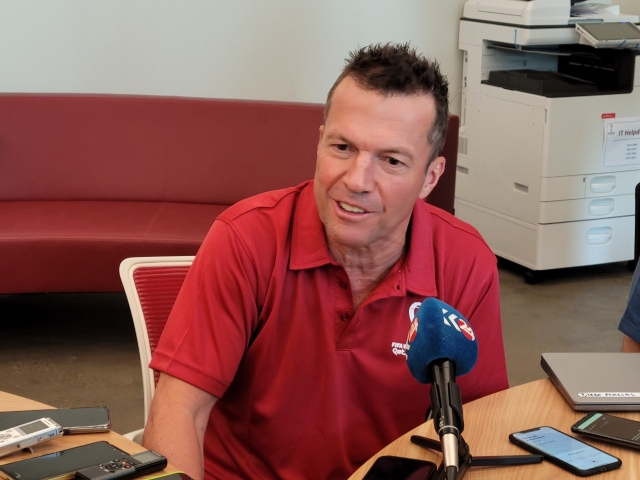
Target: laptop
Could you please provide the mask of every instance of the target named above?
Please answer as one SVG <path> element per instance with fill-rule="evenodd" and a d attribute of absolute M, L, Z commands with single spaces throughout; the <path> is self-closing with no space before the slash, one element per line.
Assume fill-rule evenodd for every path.
<path fill-rule="evenodd" d="M 544 353 L 541 357 L 541 366 L 554 384 L 574 410 L 585 411 L 640 411 L 640 353 Z"/>

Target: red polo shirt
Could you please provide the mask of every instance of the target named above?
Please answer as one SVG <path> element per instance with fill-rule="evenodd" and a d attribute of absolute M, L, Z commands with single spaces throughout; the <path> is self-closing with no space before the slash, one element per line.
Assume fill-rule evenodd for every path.
<path fill-rule="evenodd" d="M 458 380 L 465 402 L 508 387 L 501 329 L 496 259 L 475 229 L 442 211 L 418 200 L 412 215 L 409 250 L 356 312 L 353 308 L 349 279 L 344 269 L 330 255 L 315 202 L 311 181 L 293 188 L 266 193 L 241 202 L 225 211 L 214 223 L 189 272 L 150 366 L 183 380 L 220 398 L 212 411 L 205 437 L 205 468 L 207 478 L 261 478 L 312 479 L 345 478 L 382 447 L 421 423 L 429 403 L 429 386 L 418 383 L 408 372 L 403 348 L 414 310 L 425 297 L 436 296 L 466 315 L 477 334 L 481 357 L 473 371 Z"/>

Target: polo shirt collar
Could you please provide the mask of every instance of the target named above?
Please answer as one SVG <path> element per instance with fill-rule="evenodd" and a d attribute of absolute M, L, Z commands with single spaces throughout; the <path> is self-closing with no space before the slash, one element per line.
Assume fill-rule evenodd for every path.
<path fill-rule="evenodd" d="M 414 205 L 409 230 L 409 247 L 404 266 L 406 289 L 416 294 L 427 297 L 438 297 L 435 274 L 435 251 L 433 241 L 433 228 L 430 211 L 424 203 L 424 200 L 418 199 Z"/>
<path fill-rule="evenodd" d="M 313 182 L 311 181 L 301 191 L 293 217 L 291 254 L 289 266 L 292 270 L 314 268 L 325 265 L 335 263 L 330 253 L 325 236 L 324 227 L 319 217 L 313 191 Z M 419 198 L 414 206 L 409 231 L 409 249 L 403 265 L 404 281 L 405 288 L 415 294 L 425 296 L 437 296 L 434 254 L 431 218 L 428 210 Z"/>
<path fill-rule="evenodd" d="M 324 227 L 319 216 L 313 190 L 313 181 L 311 181 L 301 190 L 293 216 L 291 254 L 289 268 L 296 270 L 313 268 L 328 264 L 335 263 L 331 255 L 325 238 Z"/>

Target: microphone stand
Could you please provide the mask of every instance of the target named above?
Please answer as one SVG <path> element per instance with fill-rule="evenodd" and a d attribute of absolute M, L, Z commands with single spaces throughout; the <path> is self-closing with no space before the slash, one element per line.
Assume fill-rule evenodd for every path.
<path fill-rule="evenodd" d="M 459 480 L 463 478 L 469 468 L 474 467 L 509 466 L 541 463 L 544 458 L 540 455 L 534 455 L 488 456 L 473 457 L 470 453 L 468 445 L 460 434 L 458 438 L 458 447 L 459 467 L 456 478 Z M 441 445 L 438 441 L 425 437 L 413 434 L 410 438 L 411 442 L 422 447 L 431 449 L 435 451 L 441 451 Z M 444 462 L 441 462 L 433 477 L 428 480 L 446 480 L 447 474 L 444 468 Z"/>
<path fill-rule="evenodd" d="M 434 429 L 436 425 L 436 417 L 447 418 L 447 425 L 456 425 L 455 431 L 457 440 L 458 468 L 456 473 L 455 467 L 451 465 L 451 458 L 446 462 L 444 457 L 434 475 L 430 480 L 439 480 L 462 479 L 469 468 L 476 466 L 483 467 L 524 465 L 528 464 L 541 463 L 543 459 L 542 455 L 529 454 L 525 455 L 473 457 L 470 452 L 468 445 L 462 436 L 464 425 L 461 394 L 454 380 L 455 376 L 455 370 L 450 371 L 450 367 L 442 368 L 437 365 L 431 373 L 436 380 L 432 385 L 430 394 L 432 405 L 426 412 L 425 421 L 428 421 L 434 410 L 438 412 L 434 417 Z M 442 452 L 442 443 L 423 436 L 414 435 L 409 438 L 414 444 L 437 451 Z M 441 387 L 446 384 L 445 393 Z M 445 463 L 449 464 L 449 468 L 445 467 Z"/>

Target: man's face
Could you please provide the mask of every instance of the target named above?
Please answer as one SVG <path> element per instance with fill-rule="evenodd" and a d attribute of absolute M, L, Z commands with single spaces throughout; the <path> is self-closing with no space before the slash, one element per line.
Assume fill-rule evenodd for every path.
<path fill-rule="evenodd" d="M 314 192 L 320 217 L 324 225 L 330 248 L 382 248 L 397 244 L 402 246 L 416 198 L 425 198 L 435 186 L 444 169 L 444 158 L 439 157 L 426 167 L 431 150 L 427 137 L 435 117 L 434 99 L 426 95 L 403 95 L 387 96 L 362 88 L 351 77 L 346 77 L 335 89 L 326 121 L 320 130 L 314 185 Z"/>

